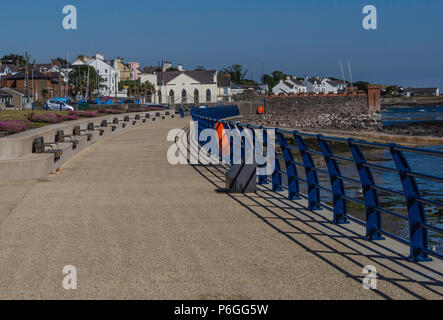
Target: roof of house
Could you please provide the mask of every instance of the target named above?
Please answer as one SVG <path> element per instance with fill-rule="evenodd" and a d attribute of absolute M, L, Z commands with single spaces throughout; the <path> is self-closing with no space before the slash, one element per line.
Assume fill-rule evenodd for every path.
<path fill-rule="evenodd" d="M 42 63 L 44 64 L 40 64 L 30 65 L 31 68 L 38 69 L 48 69 L 52 68 L 53 65 L 50 63 Z"/>
<path fill-rule="evenodd" d="M 295 88 L 294 87 L 293 83 L 292 83 L 289 81 L 284 81 L 283 83 L 288 87 L 291 89 Z"/>
<path fill-rule="evenodd" d="M 306 80 L 306 81 L 311 83 L 314 84 L 315 82 L 320 83 L 321 81 L 321 79 L 317 78 L 309 78 L 304 80 Z"/>
<path fill-rule="evenodd" d="M 24 80 L 26 77 L 26 70 L 25 72 L 24 70 L 19 72 L 14 75 L 10 75 L 6 77 L 5 78 L 5 79 L 10 80 Z M 33 77 L 35 79 L 49 79 L 49 77 L 45 74 L 44 74 L 39 71 L 34 70 L 32 76 L 30 72 L 29 77 L 29 78 Z"/>
<path fill-rule="evenodd" d="M 232 89 L 246 89 L 244 90 L 251 89 L 263 89 L 261 88 L 267 85 L 257 84 L 239 84 L 232 82 L 231 85 Z"/>
<path fill-rule="evenodd" d="M 194 71 L 174 71 L 158 72 L 157 75 L 157 82 L 160 86 L 163 83 L 167 83 L 182 74 L 184 74 L 203 84 L 214 84 L 214 76 L 216 72 L 216 70 L 204 70 L 198 71 L 192 70 Z"/>
<path fill-rule="evenodd" d="M 439 89 L 437 88 L 407 88 L 406 91 L 409 92 L 435 92 Z"/>
<path fill-rule="evenodd" d="M 219 87 L 230 87 L 231 85 L 231 75 L 229 74 L 218 74 L 217 77 L 217 83 Z"/>
<path fill-rule="evenodd" d="M 0 65 L 0 71 L 1 73 L 5 72 L 5 69 L 8 68 L 12 71 L 10 72 L 16 72 L 18 71 L 18 67 L 16 65 L 12 64 L 4 64 Z"/>
<path fill-rule="evenodd" d="M 0 89 L 1 90 L 5 91 L 6 92 L 12 92 L 20 95 L 24 95 L 24 90 L 16 88 L 12 88 L 4 87 Z"/>
<path fill-rule="evenodd" d="M 157 66 L 146 66 L 144 67 L 142 72 L 144 73 L 151 74 L 157 70 L 162 68 L 159 67 Z"/>
<path fill-rule="evenodd" d="M 333 86 L 336 86 L 343 85 L 343 81 L 342 80 L 328 79 L 327 82 Z M 347 85 L 346 82 L 345 85 Z"/>
<path fill-rule="evenodd" d="M 8 91 L 3 88 L 0 88 L 0 95 L 3 96 L 7 96 L 12 97 L 13 95 Z"/>

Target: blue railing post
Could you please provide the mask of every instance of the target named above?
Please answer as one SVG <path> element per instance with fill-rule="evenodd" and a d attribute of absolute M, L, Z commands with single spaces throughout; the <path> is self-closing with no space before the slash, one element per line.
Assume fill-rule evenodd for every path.
<path fill-rule="evenodd" d="M 305 170 L 306 177 L 308 189 L 308 210 L 320 210 L 320 197 L 319 182 L 317 172 L 313 169 L 315 169 L 315 164 L 313 160 L 312 155 L 307 151 L 309 150 L 305 141 L 301 136 L 297 134 L 297 131 L 294 131 L 293 134 L 296 141 L 299 152 L 300 152 L 303 163 Z"/>
<path fill-rule="evenodd" d="M 267 148 L 265 151 L 265 146 L 267 146 L 267 134 L 266 130 L 264 130 L 263 126 L 260 126 L 259 129 L 260 129 L 262 133 L 263 143 L 263 153 L 266 158 L 267 152 Z M 267 177 L 264 175 L 258 175 L 258 183 L 259 185 L 263 185 L 268 184 Z M 264 165 L 258 165 L 259 168 L 263 168 L 266 166 Z"/>
<path fill-rule="evenodd" d="M 234 163 L 234 138 L 237 134 L 237 129 L 234 124 L 230 121 L 226 121 L 228 122 L 224 122 L 228 125 L 229 133 L 227 136 L 229 140 L 230 150 L 229 161 L 229 165 L 233 165 Z"/>
<path fill-rule="evenodd" d="M 245 146 L 245 140 L 242 136 L 243 130 L 244 132 L 244 128 L 239 122 L 237 125 L 240 142 L 241 150 L 241 163 L 244 164 L 245 162 L 245 157 L 246 159 L 245 153 L 246 155 Z"/>
<path fill-rule="evenodd" d="M 379 232 L 382 224 L 380 212 L 376 209 L 380 207 L 380 204 L 377 190 L 374 189 L 375 182 L 370 169 L 365 165 L 367 162 L 365 157 L 359 146 L 353 142 L 352 138 L 348 139 L 348 144 L 354 159 L 359 175 L 365 202 L 366 220 L 366 240 L 380 240 L 384 239 Z"/>
<path fill-rule="evenodd" d="M 282 178 L 280 161 L 277 156 L 277 151 L 275 147 L 275 153 L 274 157 L 275 161 L 274 166 L 274 171 L 272 175 L 272 190 L 275 191 L 283 191 L 282 182 Z M 266 141 L 268 138 L 266 133 L 266 135 Z"/>
<path fill-rule="evenodd" d="M 280 130 L 276 129 L 277 140 L 281 148 L 283 155 L 285 163 L 286 170 L 288 182 L 288 199 L 291 200 L 298 199 L 300 191 L 299 188 L 299 184 L 297 172 L 294 157 L 291 151 L 288 146 L 287 140 L 286 139 Z"/>
<path fill-rule="evenodd" d="M 410 237 L 410 255 L 409 260 L 413 262 L 418 262 L 429 261 L 431 260 L 428 255 L 424 250 L 428 250 L 428 230 L 422 226 L 427 223 L 426 216 L 423 204 L 416 200 L 420 198 L 420 192 L 415 178 L 408 175 L 411 171 L 409 164 L 401 151 L 395 149 L 396 144 L 391 144 L 389 149 L 398 171 L 401 181 L 408 208 L 408 214 Z"/>
<path fill-rule="evenodd" d="M 345 190 L 343 181 L 339 178 L 341 175 L 341 171 L 339 166 L 336 160 L 329 157 L 334 154 L 327 141 L 322 139 L 322 135 L 318 135 L 317 137 L 325 161 L 327 166 L 330 178 L 333 200 L 333 224 L 340 224 L 349 223 L 347 220 L 347 203 L 345 197 Z"/>

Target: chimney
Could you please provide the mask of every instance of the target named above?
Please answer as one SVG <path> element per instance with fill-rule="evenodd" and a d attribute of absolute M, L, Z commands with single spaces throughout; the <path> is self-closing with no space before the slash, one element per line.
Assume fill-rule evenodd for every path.
<path fill-rule="evenodd" d="M 172 67 L 172 63 L 168 61 L 165 61 L 163 64 L 163 72 L 164 72 L 168 69 Z"/>
<path fill-rule="evenodd" d="M 291 78 L 292 77 L 288 76 L 287 75 L 286 80 L 290 80 Z"/>
<path fill-rule="evenodd" d="M 178 68 L 179 71 L 184 71 L 182 66 L 180 63 L 177 68 Z"/>

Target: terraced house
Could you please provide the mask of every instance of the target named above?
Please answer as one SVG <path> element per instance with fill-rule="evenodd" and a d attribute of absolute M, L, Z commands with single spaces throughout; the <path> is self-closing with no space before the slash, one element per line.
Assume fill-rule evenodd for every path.
<path fill-rule="evenodd" d="M 59 74 L 56 72 L 49 72 L 45 73 L 35 70 L 31 70 L 28 81 L 29 81 L 28 90 L 27 93 L 26 78 L 26 73 L 24 70 L 12 75 L 10 75 L 2 79 L 0 85 L 21 92 L 26 95 L 29 94 L 29 97 L 35 102 L 45 103 L 47 99 L 59 94 L 59 91 L 64 92 L 65 90 L 65 83 L 63 77 L 59 78 Z"/>
<path fill-rule="evenodd" d="M 127 81 L 131 80 L 131 70 L 129 66 L 127 64 L 123 63 L 123 59 L 121 58 L 116 58 L 115 61 L 116 64 L 120 75 L 120 81 Z"/>
<path fill-rule="evenodd" d="M 293 93 L 295 94 L 302 93 L 306 93 L 307 91 L 307 86 L 303 84 L 303 81 L 299 80 L 295 77 L 288 76 L 285 80 L 280 80 L 279 82 L 272 90 L 274 94 L 278 95 L 282 93 L 285 94 L 289 94 Z"/>
<path fill-rule="evenodd" d="M 114 96 L 118 88 L 118 84 L 120 80 L 120 74 L 118 66 L 118 62 L 115 60 L 105 60 L 102 54 L 97 53 L 91 60 L 88 56 L 83 55 L 79 55 L 77 60 L 73 64 L 74 67 L 78 65 L 88 65 L 96 70 L 100 77 L 104 79 L 104 82 L 102 82 L 102 86 L 100 89 L 100 94 L 104 96 Z"/>
<path fill-rule="evenodd" d="M 302 84 L 305 85 L 308 93 L 313 93 L 317 94 L 322 93 L 324 94 L 335 93 L 346 90 L 346 84 L 340 81 L 327 78 L 319 78 L 321 77 L 310 78 L 306 76 Z"/>

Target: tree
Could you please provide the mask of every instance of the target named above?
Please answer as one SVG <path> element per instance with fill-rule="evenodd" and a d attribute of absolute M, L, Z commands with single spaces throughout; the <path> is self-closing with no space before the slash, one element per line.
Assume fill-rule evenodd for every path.
<path fill-rule="evenodd" d="M 272 88 L 276 86 L 279 82 L 281 80 L 286 80 L 287 76 L 286 74 L 281 71 L 280 71 L 277 70 L 272 72 L 272 76 L 267 74 L 263 75 L 262 80 L 263 84 L 264 84 L 268 85 L 269 91 L 272 91 Z"/>
<path fill-rule="evenodd" d="M 171 67 L 166 70 L 167 71 L 179 71 L 179 69 L 175 67 Z"/>
<path fill-rule="evenodd" d="M 198 71 L 202 71 L 206 70 L 204 66 L 198 65 L 200 66 L 198 66 L 193 70 Z"/>
<path fill-rule="evenodd" d="M 45 101 L 46 99 L 49 95 L 49 90 L 46 88 L 44 88 L 41 90 L 41 94 L 44 99 Z"/>
<path fill-rule="evenodd" d="M 102 84 L 105 80 L 100 76 L 97 75 L 96 71 L 93 67 L 85 65 L 76 66 L 69 74 L 69 85 L 71 88 L 72 94 L 77 95 L 77 94 L 86 95 L 88 69 L 89 67 L 89 92 L 88 96 L 91 97 L 94 92 L 98 95 L 99 89 L 105 87 Z M 98 78 L 98 83 L 96 82 Z"/>
<path fill-rule="evenodd" d="M 140 96 L 143 98 L 147 97 L 146 96 L 154 94 L 155 90 L 155 86 L 151 83 L 148 81 L 144 82 L 146 83 L 141 83 L 139 84 Z"/>
<path fill-rule="evenodd" d="M 397 95 L 399 89 L 398 86 L 394 85 L 393 86 L 389 86 L 384 90 L 382 92 L 382 96 L 392 97 Z"/>
<path fill-rule="evenodd" d="M 243 71 L 243 66 L 242 66 L 238 64 L 234 64 L 234 65 L 224 68 L 218 73 L 223 74 L 230 74 L 231 76 L 231 81 L 238 84 L 248 84 L 257 85 L 257 84 L 254 80 L 248 79 L 245 78 L 247 73 L 248 73 L 248 70 Z"/>
<path fill-rule="evenodd" d="M 364 91 L 367 92 L 367 87 L 369 84 L 369 82 L 362 81 L 358 81 L 354 83 L 354 86 L 357 86 L 358 90 Z"/>
<path fill-rule="evenodd" d="M 147 81 L 144 84 L 145 89 L 147 93 L 154 94 L 155 92 L 155 87 L 151 82 Z"/>
<path fill-rule="evenodd" d="M 224 74 L 230 74 L 231 76 L 231 80 L 235 83 L 240 83 L 242 79 L 244 79 L 247 73 L 247 69 L 246 71 L 243 71 L 243 67 L 241 65 L 235 64 L 233 65 L 222 69 L 219 73 Z"/>
<path fill-rule="evenodd" d="M 52 62 L 56 62 L 57 64 L 60 63 L 62 65 L 67 65 L 68 63 L 66 59 L 59 57 L 56 58 L 51 60 Z"/>
<path fill-rule="evenodd" d="M 1 63 L 6 64 L 15 64 L 19 66 L 25 66 L 26 64 L 26 58 L 22 55 L 14 54 L 10 53 L 12 54 L 5 55 L 0 59 Z M 30 60 L 30 56 L 29 54 L 29 58 Z"/>

